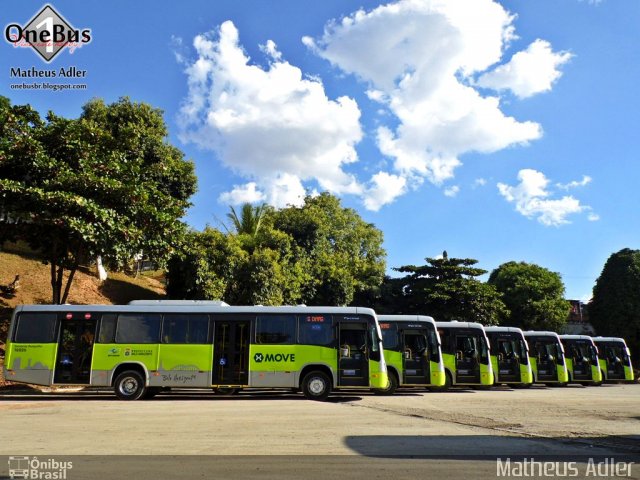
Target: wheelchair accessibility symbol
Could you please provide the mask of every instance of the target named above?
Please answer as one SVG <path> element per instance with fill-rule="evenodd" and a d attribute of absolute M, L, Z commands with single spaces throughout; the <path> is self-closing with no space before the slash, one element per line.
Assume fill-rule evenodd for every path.
<path fill-rule="evenodd" d="M 223 357 L 221 359 L 220 357 L 219 364 L 221 366 L 225 366 L 227 362 L 227 359 Z"/>

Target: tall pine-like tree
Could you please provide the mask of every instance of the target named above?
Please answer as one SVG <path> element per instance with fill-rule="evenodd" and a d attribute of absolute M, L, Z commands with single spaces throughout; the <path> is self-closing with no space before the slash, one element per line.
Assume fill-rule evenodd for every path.
<path fill-rule="evenodd" d="M 488 271 L 475 267 L 478 261 L 474 259 L 450 258 L 445 250 L 441 258 L 426 258 L 427 264 L 422 266 L 406 265 L 394 270 L 409 274 L 402 278 L 391 280 L 397 286 L 392 290 L 397 291 L 400 283 L 402 295 L 398 302 L 396 313 L 429 315 L 440 321 L 458 320 L 479 322 L 489 326 L 498 323 L 500 317 L 506 314 L 506 308 L 495 288 L 476 279 Z"/>

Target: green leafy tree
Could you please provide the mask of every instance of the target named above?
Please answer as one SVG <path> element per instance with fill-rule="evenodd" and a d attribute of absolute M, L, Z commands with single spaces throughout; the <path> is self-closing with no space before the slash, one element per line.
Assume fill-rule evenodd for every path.
<path fill-rule="evenodd" d="M 0 100 L 0 224 L 4 239 L 24 240 L 41 253 L 51 267 L 52 303 L 66 303 L 76 269 L 83 262 L 100 254 L 110 264 L 122 264 L 141 250 L 159 262 L 170 253 L 183 235 L 184 226 L 179 220 L 189 205 L 188 198 L 195 192 L 196 180 L 192 163 L 184 160 L 182 152 L 166 141 L 167 130 L 160 110 L 124 98 L 108 106 L 98 99 L 85 104 L 81 118 L 70 120 L 49 113 L 44 122 L 30 106 L 12 106 L 7 99 Z M 64 286 L 65 270 L 68 274 Z"/>
<path fill-rule="evenodd" d="M 342 207 L 338 198 L 326 192 L 318 196 L 307 196 L 302 207 L 288 207 L 273 213 L 273 226 L 291 237 L 296 248 L 292 251 L 297 261 L 306 266 L 308 277 L 302 287 L 301 301 L 310 305 L 346 305 L 352 303 L 354 296 L 379 288 L 384 278 L 386 253 L 382 246 L 383 237 L 381 232 L 372 224 L 366 222 L 352 209 Z"/>
<path fill-rule="evenodd" d="M 592 299 L 589 304 L 589 314 L 590 320 L 598 335 L 622 337 L 627 341 L 635 361 L 640 361 L 640 297 L 640 250 L 634 250 L 626 248 L 611 255 L 606 262 L 601 273 L 594 286 Z"/>
<path fill-rule="evenodd" d="M 261 229 L 258 247 L 253 241 L 249 242 L 246 234 L 223 233 L 218 230 L 208 227 L 202 232 L 188 232 L 182 250 L 172 257 L 168 263 L 167 280 L 167 294 L 172 298 L 199 299 L 221 299 L 235 305 L 275 305 L 299 303 L 300 299 L 301 284 L 307 278 L 305 268 L 295 262 L 291 254 L 292 242 L 288 235 L 265 226 Z"/>
<path fill-rule="evenodd" d="M 275 305 L 304 303 L 312 305 L 346 305 L 353 299 L 355 293 L 372 291 L 380 286 L 384 273 L 384 251 L 381 246 L 383 234 L 372 225 L 366 223 L 352 210 L 343 208 L 337 198 L 326 193 L 317 197 L 308 197 L 302 207 L 290 207 L 277 211 L 267 207 L 261 219 L 259 228 L 236 228 L 234 232 L 225 233 L 209 228 L 202 233 L 190 232 L 182 252 L 170 261 L 168 272 L 168 294 L 175 298 L 197 298 L 222 299 L 233 304 L 252 304 Z M 254 218 L 257 212 L 249 205 L 238 220 L 239 227 L 243 217 Z"/>
<path fill-rule="evenodd" d="M 488 272 L 474 266 L 478 260 L 470 259 L 450 258 L 445 250 L 442 258 L 426 258 L 427 264 L 422 266 L 406 265 L 394 270 L 409 274 L 402 278 L 392 280 L 396 285 L 393 291 L 398 292 L 397 284 L 401 285 L 402 296 L 399 300 L 396 313 L 429 315 L 440 321 L 458 320 L 479 322 L 486 325 L 496 324 L 501 316 L 506 314 L 506 309 L 500 295 L 493 286 L 480 281 L 476 278 Z"/>
<path fill-rule="evenodd" d="M 501 324 L 526 329 L 560 331 L 566 322 L 570 309 L 570 303 L 564 299 L 565 288 L 560 275 L 547 269 L 534 264 L 510 261 L 501 265 L 490 273 L 488 283 L 493 286 L 502 294 L 502 298 L 509 312 L 501 318 Z"/>

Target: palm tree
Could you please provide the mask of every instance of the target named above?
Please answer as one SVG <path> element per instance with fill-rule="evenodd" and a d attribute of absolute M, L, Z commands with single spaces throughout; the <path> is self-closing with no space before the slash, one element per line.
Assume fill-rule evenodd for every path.
<path fill-rule="evenodd" d="M 240 218 L 233 206 L 230 206 L 231 212 L 226 215 L 231 221 L 237 234 L 247 234 L 254 238 L 260 229 L 262 221 L 267 210 L 267 205 L 263 204 L 255 207 L 249 203 L 246 203 L 242 205 Z"/>

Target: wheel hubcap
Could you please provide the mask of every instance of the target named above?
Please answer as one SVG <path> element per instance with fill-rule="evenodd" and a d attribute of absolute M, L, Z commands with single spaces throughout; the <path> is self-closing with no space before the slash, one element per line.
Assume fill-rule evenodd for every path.
<path fill-rule="evenodd" d="M 128 377 L 121 382 L 120 391 L 125 395 L 131 395 L 135 393 L 138 388 L 138 383 L 136 379 L 131 377 Z"/>
<path fill-rule="evenodd" d="M 322 379 L 318 378 L 314 378 L 309 384 L 309 391 L 315 395 L 319 395 L 323 393 L 325 390 L 325 383 Z"/>

